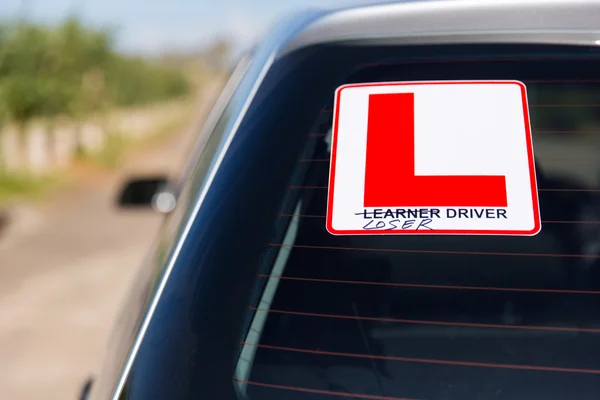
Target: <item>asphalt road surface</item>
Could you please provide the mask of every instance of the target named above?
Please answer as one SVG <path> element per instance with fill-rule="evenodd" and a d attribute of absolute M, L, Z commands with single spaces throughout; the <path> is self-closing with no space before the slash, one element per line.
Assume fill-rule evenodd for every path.
<path fill-rule="evenodd" d="M 118 210 L 115 206 L 115 197 L 124 178 L 131 175 L 159 172 L 173 173 L 182 166 L 200 125 L 220 87 L 219 81 L 203 94 L 196 117 L 183 132 L 175 134 L 168 140 L 131 158 L 115 175 L 86 177 L 82 183 L 64 192 L 42 208 L 21 212 L 14 227 L 0 239 L 0 398 L 13 400 L 36 399 L 76 399 L 82 384 L 89 375 L 98 371 L 103 358 L 107 339 L 130 283 L 161 223 L 161 216 L 148 211 L 136 212 Z"/>

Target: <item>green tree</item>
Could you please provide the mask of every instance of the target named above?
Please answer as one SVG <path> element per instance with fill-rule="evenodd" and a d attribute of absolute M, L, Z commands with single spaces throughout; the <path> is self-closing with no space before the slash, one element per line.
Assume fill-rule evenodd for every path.
<path fill-rule="evenodd" d="M 0 124 L 3 115 L 17 123 L 21 132 L 25 132 L 30 120 L 41 117 L 47 122 L 48 129 L 52 129 L 56 117 L 63 116 L 79 121 L 86 119 L 93 115 L 100 115 L 112 106 L 124 106 L 144 104 L 163 100 L 186 94 L 191 89 L 186 74 L 179 68 L 119 54 L 114 47 L 114 37 L 110 31 L 89 29 L 73 17 L 56 27 L 44 26 L 26 22 L 0 25 Z"/>

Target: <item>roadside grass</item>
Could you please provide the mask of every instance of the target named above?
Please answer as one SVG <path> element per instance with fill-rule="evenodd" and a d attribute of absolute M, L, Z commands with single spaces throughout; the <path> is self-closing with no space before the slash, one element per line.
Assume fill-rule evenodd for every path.
<path fill-rule="evenodd" d="M 66 183 L 64 178 L 58 174 L 36 175 L 25 173 L 10 173 L 6 171 L 0 171 L 0 206 L 23 201 L 34 202 L 39 202 L 43 201 L 56 190 L 60 188 Z"/>

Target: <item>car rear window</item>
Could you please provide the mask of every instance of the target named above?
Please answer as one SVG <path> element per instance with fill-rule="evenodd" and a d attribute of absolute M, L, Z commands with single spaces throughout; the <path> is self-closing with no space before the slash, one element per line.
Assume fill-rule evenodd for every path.
<path fill-rule="evenodd" d="M 287 192 L 297 200 L 295 211 L 274 216 L 286 230 L 284 241 L 267 244 L 278 252 L 274 263 L 260 266 L 254 295 L 248 305 L 249 324 L 242 336 L 234 383 L 239 397 L 253 400 L 350 398 L 367 399 L 594 399 L 600 391 L 600 114 L 600 58 L 593 52 L 575 55 L 567 52 L 562 56 L 434 57 L 405 60 L 389 59 L 376 64 L 360 65 L 343 83 L 452 80 L 519 80 L 527 86 L 543 230 L 532 237 L 486 236 L 333 236 L 325 228 L 330 158 L 333 97 L 324 105 L 311 131 L 306 133 L 308 143 Z M 391 148 L 389 154 L 399 156 L 401 149 Z"/>

